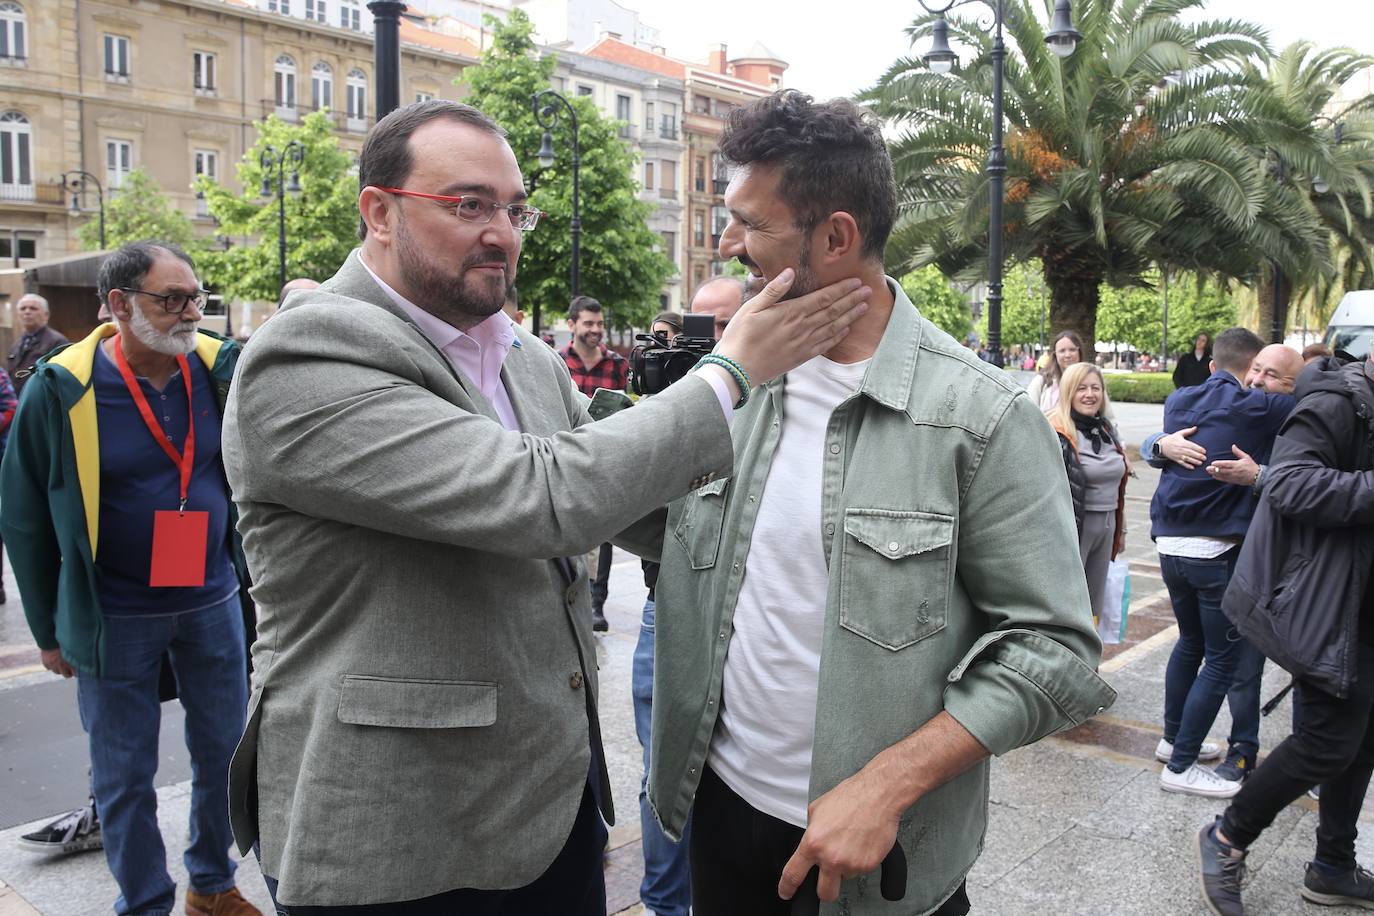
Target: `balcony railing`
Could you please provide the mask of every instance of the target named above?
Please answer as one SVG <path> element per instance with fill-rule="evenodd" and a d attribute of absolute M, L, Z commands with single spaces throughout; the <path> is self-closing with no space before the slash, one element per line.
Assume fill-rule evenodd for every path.
<path fill-rule="evenodd" d="M 21 184 L 9 183 L 0 184 L 0 202 L 11 203 L 33 203 L 47 205 L 63 205 L 69 202 L 61 182 L 54 182 Z"/>
<path fill-rule="evenodd" d="M 275 113 L 284 121 L 297 122 L 314 111 L 322 111 L 331 121 L 335 130 L 359 133 L 365 133 L 374 123 L 372 118 L 350 116 L 347 112 L 327 108 L 313 109 L 306 105 L 285 106 L 277 105 L 275 99 L 263 99 L 261 102 L 263 118 Z"/>
<path fill-rule="evenodd" d="M 715 195 L 724 195 L 728 186 L 728 179 L 717 178 L 712 180 L 712 190 Z"/>
<path fill-rule="evenodd" d="M 665 118 L 660 126 L 659 135 L 662 139 L 677 140 L 679 136 L 676 119 L 670 119 Z"/>

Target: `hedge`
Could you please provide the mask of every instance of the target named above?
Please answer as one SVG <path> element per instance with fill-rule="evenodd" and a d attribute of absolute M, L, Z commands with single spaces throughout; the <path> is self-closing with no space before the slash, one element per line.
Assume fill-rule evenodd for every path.
<path fill-rule="evenodd" d="M 1108 397 L 1113 401 L 1162 404 L 1174 389 L 1172 378 L 1168 373 L 1157 372 L 1153 373 L 1105 374 Z"/>

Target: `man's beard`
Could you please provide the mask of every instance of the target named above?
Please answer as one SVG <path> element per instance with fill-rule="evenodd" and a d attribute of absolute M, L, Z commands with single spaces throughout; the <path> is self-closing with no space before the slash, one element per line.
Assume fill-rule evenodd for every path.
<path fill-rule="evenodd" d="M 817 288 L 815 276 L 810 267 L 808 249 L 804 241 L 799 249 L 797 265 L 794 269 L 795 275 L 793 282 L 781 299 L 785 300 L 799 298 L 812 292 Z M 770 280 L 761 276 L 756 278 L 752 275 L 746 281 L 742 303 L 747 302 L 763 290 Z M 738 261 L 748 267 L 756 267 L 752 261 L 744 257 L 737 257 Z"/>
<path fill-rule="evenodd" d="M 197 322 L 191 321 L 181 321 L 170 331 L 159 331 L 138 307 L 131 309 L 130 331 L 139 342 L 153 351 L 172 356 L 187 354 L 195 350 Z"/>
<path fill-rule="evenodd" d="M 462 330 L 472 327 L 501 310 L 514 286 L 514 280 L 506 254 L 498 249 L 476 250 L 465 257 L 456 276 L 447 276 L 423 256 L 407 228 L 406 220 L 403 215 L 399 222 L 397 236 L 397 252 L 407 288 L 420 299 L 415 304 L 444 321 Z M 468 269 L 497 262 L 507 269 L 504 282 L 497 276 L 479 278 L 475 291 L 468 288 Z"/>

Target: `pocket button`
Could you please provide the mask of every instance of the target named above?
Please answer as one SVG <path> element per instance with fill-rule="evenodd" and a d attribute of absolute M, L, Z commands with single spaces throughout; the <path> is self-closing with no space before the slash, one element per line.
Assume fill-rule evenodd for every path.
<path fill-rule="evenodd" d="M 580 670 L 572 673 L 569 682 L 571 689 L 576 690 L 580 689 L 583 683 L 583 676 Z"/>

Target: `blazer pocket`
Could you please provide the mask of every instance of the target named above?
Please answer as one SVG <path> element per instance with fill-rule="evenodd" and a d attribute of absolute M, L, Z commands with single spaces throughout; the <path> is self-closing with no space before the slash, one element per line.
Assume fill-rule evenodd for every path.
<path fill-rule="evenodd" d="M 945 628 L 952 571 L 952 546 L 955 523 L 953 516 L 913 511 L 854 508 L 846 510 L 844 543 L 842 547 L 839 622 L 845 629 L 890 650 L 901 650 L 934 634 Z"/>
<path fill-rule="evenodd" d="M 338 712 L 339 720 L 347 724 L 401 728 L 436 729 L 483 727 L 493 725 L 497 719 L 499 686 L 491 682 L 391 678 L 359 675 L 343 675 Z"/>
<path fill-rule="evenodd" d="M 729 478 L 724 478 L 711 482 L 688 495 L 685 509 L 674 532 L 674 536 L 682 546 L 688 557 L 692 569 L 697 570 L 709 569 L 715 565 L 722 531 Z"/>

